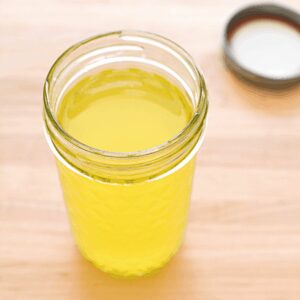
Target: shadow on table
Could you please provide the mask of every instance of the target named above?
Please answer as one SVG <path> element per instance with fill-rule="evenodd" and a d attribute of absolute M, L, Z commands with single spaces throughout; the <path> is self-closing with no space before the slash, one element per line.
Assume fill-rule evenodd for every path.
<path fill-rule="evenodd" d="M 283 115 L 294 113 L 300 109 L 300 83 L 295 84 L 282 88 L 267 88 L 260 86 L 255 86 L 254 84 L 246 82 L 245 80 L 239 78 L 227 70 L 227 82 L 232 89 L 236 94 L 238 100 L 246 104 L 257 110 L 262 111 L 267 114 L 274 115 Z"/>
<path fill-rule="evenodd" d="M 257 86 L 242 79 L 233 73 L 226 67 L 224 62 L 220 53 L 211 53 L 202 59 L 201 65 L 204 70 L 205 77 L 207 81 L 210 98 L 220 106 L 232 105 L 233 103 L 244 105 L 249 108 L 263 113 L 263 114 L 276 116 L 293 114 L 297 114 L 300 109 L 300 82 L 284 88 L 265 88 L 261 86 Z"/>
<path fill-rule="evenodd" d="M 187 261 L 180 252 L 168 265 L 157 273 L 148 277 L 133 279 L 116 279 L 109 276 L 95 268 L 92 264 L 82 258 L 78 258 L 77 267 L 78 274 L 73 274 L 73 279 L 76 275 L 76 284 L 72 291 L 72 295 L 76 295 L 75 299 L 120 300 L 157 300 L 182 299 L 188 293 L 189 295 L 193 294 L 193 287 L 190 286 L 191 280 L 191 276 L 195 278 L 196 274 L 192 261 Z M 201 295 L 197 295 L 197 299 L 202 300 Z M 196 276 L 199 277 L 199 271 Z"/>

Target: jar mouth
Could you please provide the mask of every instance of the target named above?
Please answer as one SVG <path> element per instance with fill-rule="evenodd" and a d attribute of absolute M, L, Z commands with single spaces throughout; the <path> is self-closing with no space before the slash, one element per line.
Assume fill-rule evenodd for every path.
<path fill-rule="evenodd" d="M 88 154 L 106 157 L 116 159 L 122 159 L 132 157 L 146 157 L 152 154 L 154 155 L 164 151 L 185 139 L 187 135 L 197 127 L 201 127 L 206 119 L 208 108 L 207 95 L 207 91 L 204 79 L 195 64 L 191 56 L 180 46 L 174 42 L 160 35 L 142 31 L 122 30 L 99 35 L 93 36 L 77 43 L 70 47 L 59 56 L 52 66 L 46 78 L 43 90 L 44 112 L 44 116 L 46 127 L 48 126 L 47 121 L 48 120 L 61 137 L 78 149 Z M 177 56 L 181 61 L 193 74 L 194 79 L 196 80 L 199 87 L 199 93 L 193 116 L 182 130 L 178 132 L 175 136 L 161 144 L 146 149 L 128 152 L 122 152 L 108 151 L 93 147 L 81 142 L 68 133 L 60 124 L 57 119 L 54 111 L 51 106 L 50 99 L 51 89 L 56 80 L 54 73 L 57 68 L 65 59 L 71 53 L 81 47 L 93 41 L 116 35 L 121 37 L 142 36 L 142 39 L 146 39 L 156 45 L 160 45 L 164 50 L 168 50 Z M 204 99 L 205 105 L 202 104 Z"/>

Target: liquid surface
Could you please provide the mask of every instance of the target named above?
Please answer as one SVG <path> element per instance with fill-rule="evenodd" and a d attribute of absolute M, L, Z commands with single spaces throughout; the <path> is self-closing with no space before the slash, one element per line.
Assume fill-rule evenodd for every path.
<path fill-rule="evenodd" d="M 81 142 L 98 149 L 116 152 L 128 152 L 142 150 L 162 144 L 173 138 L 185 127 L 192 116 L 192 106 L 181 90 L 161 76 L 136 69 L 127 69 L 125 70 L 107 70 L 91 75 L 80 80 L 67 92 L 63 98 L 57 114 L 58 120 L 62 127 L 72 136 Z"/>
<path fill-rule="evenodd" d="M 57 160 L 60 178 L 75 240 L 83 255 L 99 268 L 114 275 L 127 277 L 144 275 L 162 267 L 176 252 L 181 243 L 187 219 L 195 160 L 191 159 L 185 166 L 157 180 L 126 184 L 115 184 L 105 183 L 95 179 L 87 173 L 83 176 Z M 69 133 L 82 142 L 94 147 L 112 151 L 134 151 L 149 148 L 165 142 L 180 132 L 191 118 L 192 110 L 187 100 L 179 89 L 160 76 L 134 69 L 128 70 L 110 70 L 85 78 L 72 87 L 63 100 L 58 112 L 58 120 Z"/>

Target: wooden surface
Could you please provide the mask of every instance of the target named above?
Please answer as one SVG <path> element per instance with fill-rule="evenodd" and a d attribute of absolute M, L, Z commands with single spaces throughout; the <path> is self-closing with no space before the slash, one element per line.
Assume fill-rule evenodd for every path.
<path fill-rule="evenodd" d="M 256 89 L 236 79 L 223 65 L 220 53 L 222 26 L 230 13 L 246 2 L 240 0 L 128 1 L 70 0 L 26 1 L 0 0 L 0 7 L 0 252 L 0 300 L 7 300 L 63 300 L 99 299 L 104 300 L 180 300 L 300 300 L 300 86 L 282 92 L 272 92 Z M 99 271 L 81 257 L 74 245 L 69 228 L 53 159 L 42 134 L 42 85 L 47 72 L 56 57 L 68 46 L 88 36 L 121 28 L 146 30 L 160 33 L 183 45 L 194 57 L 203 70 L 208 83 L 211 104 L 207 137 L 199 156 L 191 208 L 190 221 L 184 246 L 170 264 L 154 277 L 130 281 L 112 279 Z M 284 1 L 300 11 L 300 0 Z"/>

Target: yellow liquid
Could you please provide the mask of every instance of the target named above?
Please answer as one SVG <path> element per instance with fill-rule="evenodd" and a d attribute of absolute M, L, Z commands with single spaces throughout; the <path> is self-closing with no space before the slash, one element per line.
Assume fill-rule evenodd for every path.
<path fill-rule="evenodd" d="M 183 167 L 159 179 L 127 184 L 112 184 L 86 177 L 74 172 L 63 164 L 58 162 L 60 177 L 75 239 L 84 256 L 101 269 L 112 274 L 122 276 L 136 276 L 149 273 L 165 264 L 177 250 L 181 242 L 186 223 L 194 166 L 194 158 Z M 65 130 L 76 139 L 92 147 L 115 152 L 128 152 L 146 149 L 162 144 L 177 135 L 187 124 L 192 116 L 192 108 L 189 101 L 179 88 L 172 84 L 161 76 L 136 69 L 108 70 L 85 77 L 71 87 L 62 100 L 57 113 L 58 121 Z"/>

